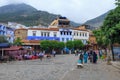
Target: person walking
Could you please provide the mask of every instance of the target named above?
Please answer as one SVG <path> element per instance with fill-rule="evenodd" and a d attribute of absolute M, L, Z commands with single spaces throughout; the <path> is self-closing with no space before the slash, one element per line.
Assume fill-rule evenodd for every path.
<path fill-rule="evenodd" d="M 97 55 L 94 50 L 93 55 L 93 63 L 97 63 Z"/>
<path fill-rule="evenodd" d="M 39 57 L 41 61 L 42 61 L 44 54 L 42 51 L 39 53 Z"/>
<path fill-rule="evenodd" d="M 77 62 L 77 68 L 83 68 L 83 64 L 80 58 L 79 58 Z"/>
<path fill-rule="evenodd" d="M 93 60 L 93 51 L 91 50 L 88 55 L 89 55 L 89 59 L 92 64 Z"/>
<path fill-rule="evenodd" d="M 80 59 L 82 64 L 83 64 L 83 55 L 84 54 L 80 53 L 79 57 L 79 61 Z"/>
<path fill-rule="evenodd" d="M 100 48 L 98 52 L 99 52 L 99 57 L 101 60 L 102 56 L 102 50 Z"/>
<path fill-rule="evenodd" d="M 52 52 L 54 58 L 56 55 L 56 51 L 54 50 Z"/>
<path fill-rule="evenodd" d="M 86 50 L 83 55 L 84 61 L 84 63 L 87 63 L 88 58 L 88 54 Z"/>
<path fill-rule="evenodd" d="M 75 51 L 75 56 L 77 56 L 77 51 L 75 49 L 74 53 Z"/>

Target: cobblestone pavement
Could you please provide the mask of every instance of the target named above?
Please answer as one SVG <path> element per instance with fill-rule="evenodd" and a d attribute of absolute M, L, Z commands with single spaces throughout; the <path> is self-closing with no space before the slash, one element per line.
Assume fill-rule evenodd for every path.
<path fill-rule="evenodd" d="M 111 65 L 106 65 L 106 62 L 100 61 L 96 64 L 95 64 L 87 63 L 89 64 L 84 64 L 84 68 L 79 69 L 75 68 L 75 69 L 71 71 L 67 74 L 66 75 L 62 80 L 120 80 L 120 70 L 116 68 Z"/>
<path fill-rule="evenodd" d="M 46 59 L 46 58 L 41 61 L 38 59 L 39 60 L 34 60 L 18 61 L 13 61 L 6 63 L 1 63 L 0 66 L 0 80 L 58 80 L 62 79 L 63 76 L 74 68 L 76 64 L 78 57 L 75 56 L 71 54 L 69 55 L 56 55 L 55 59 L 53 56 L 51 59 Z"/>
<path fill-rule="evenodd" d="M 113 66 L 120 70 L 120 61 L 113 61 L 111 62 Z"/>
<path fill-rule="evenodd" d="M 43 61 L 38 60 L 34 60 L 18 61 L 14 61 L 6 63 L 1 63 L 0 66 L 0 80 L 120 80 L 120 70 L 110 65 L 106 65 L 106 62 L 99 61 L 98 64 L 92 64 L 90 63 L 84 64 L 84 68 L 78 69 L 76 68 L 76 64 L 78 57 L 79 56 L 75 56 L 71 54 L 69 55 L 57 55 L 54 59 L 53 57 L 50 59 L 43 59 Z"/>

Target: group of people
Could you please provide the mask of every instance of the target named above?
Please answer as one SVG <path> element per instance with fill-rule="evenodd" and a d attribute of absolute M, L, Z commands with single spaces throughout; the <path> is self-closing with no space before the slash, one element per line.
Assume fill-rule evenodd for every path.
<path fill-rule="evenodd" d="M 98 59 L 97 53 L 93 50 L 89 50 L 91 51 L 87 51 L 79 52 L 79 56 L 78 63 L 82 63 L 81 64 L 89 62 L 88 61 L 88 60 L 92 63 L 97 63 L 97 59 Z"/>
<path fill-rule="evenodd" d="M 25 60 L 38 59 L 39 58 L 42 62 L 42 60 L 44 57 L 49 58 L 51 58 L 51 56 L 55 57 L 56 55 L 56 51 L 54 50 L 53 49 L 52 54 L 48 53 L 45 54 L 45 51 L 35 52 L 29 53 L 29 52 L 23 55 L 23 57 Z"/>

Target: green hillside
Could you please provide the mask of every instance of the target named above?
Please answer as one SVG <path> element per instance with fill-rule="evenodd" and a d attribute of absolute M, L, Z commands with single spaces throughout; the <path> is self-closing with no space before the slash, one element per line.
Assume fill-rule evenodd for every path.
<path fill-rule="evenodd" d="M 15 22 L 20 23 L 27 26 L 33 26 L 38 25 L 40 24 L 44 26 L 48 26 L 53 20 L 59 16 L 61 15 L 52 14 L 45 11 L 41 11 L 36 9 L 29 5 L 23 3 L 21 4 L 14 4 L 8 5 L 1 7 L 0 8 L 0 22 L 6 23 L 9 22 Z M 72 22 L 72 24 L 73 26 L 78 25 L 80 25 L 74 22 Z"/>
<path fill-rule="evenodd" d="M 83 24 L 89 25 L 93 27 L 100 27 L 102 25 L 105 18 L 109 12 L 109 11 L 93 19 L 89 20 Z"/>

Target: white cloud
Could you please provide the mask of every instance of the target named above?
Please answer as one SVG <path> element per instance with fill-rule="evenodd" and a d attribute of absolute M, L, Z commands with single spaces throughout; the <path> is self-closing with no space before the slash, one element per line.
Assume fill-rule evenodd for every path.
<path fill-rule="evenodd" d="M 75 21 L 76 22 L 85 22 L 85 21 L 96 17 L 106 12 L 111 9 L 115 8 L 114 2 L 116 1 L 112 0 L 0 0 L 0 5 L 2 5 L 14 3 L 18 3 L 23 2 L 28 4 L 31 5 L 39 10 L 47 11 L 51 13 L 58 14 L 60 14 L 67 17 L 71 20 Z"/>

